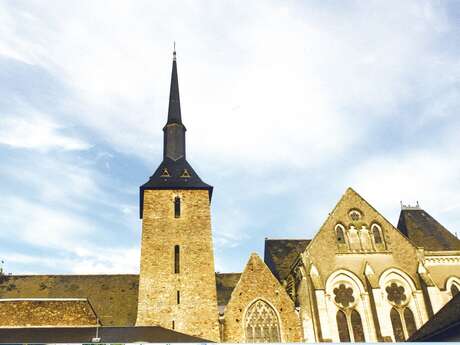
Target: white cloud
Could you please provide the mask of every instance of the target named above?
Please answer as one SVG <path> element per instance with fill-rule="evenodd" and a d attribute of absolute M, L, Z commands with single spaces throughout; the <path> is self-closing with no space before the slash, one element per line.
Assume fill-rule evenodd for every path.
<path fill-rule="evenodd" d="M 0 144 L 38 150 L 45 154 L 61 151 L 77 153 L 91 146 L 61 123 L 81 124 L 112 149 L 139 157 L 150 166 L 157 164 L 161 153 L 161 130 L 166 118 L 173 41 L 177 40 L 179 72 L 183 117 L 188 130 L 188 156 L 195 167 L 199 164 L 214 176 L 231 192 L 239 195 L 213 214 L 217 248 L 233 250 L 244 241 L 253 222 L 260 222 L 249 203 L 272 197 L 291 198 L 292 206 L 280 205 L 279 213 L 287 214 L 288 207 L 302 213 L 297 219 L 304 224 L 319 223 L 333 205 L 323 203 L 338 200 L 337 190 L 328 185 L 352 186 L 393 221 L 400 200 L 418 200 L 445 212 L 447 221 L 458 226 L 460 220 L 453 215 L 460 187 L 453 176 L 459 166 L 451 157 L 457 153 L 445 146 L 458 147 L 458 85 L 460 66 L 454 41 L 449 41 L 458 26 L 449 17 L 445 3 L 425 1 L 348 2 L 337 4 L 322 2 L 280 4 L 276 2 L 132 2 L 88 3 L 56 1 L 45 5 L 40 2 L 0 3 L 0 55 L 44 69 L 66 87 L 65 114 L 1 118 Z M 3 168 L 0 172 L 32 186 L 39 199 L 55 206 L 60 199 L 66 208 L 72 208 L 67 225 L 70 230 L 95 224 L 94 220 L 71 217 L 95 200 L 119 211 L 123 221 L 136 216 L 135 207 L 111 198 L 101 187 L 105 180 L 91 169 L 78 165 L 53 163 L 54 157 L 48 157 L 43 167 L 33 166 L 34 171 L 19 172 L 19 167 Z M 106 252 L 102 258 L 80 256 L 81 269 L 111 269 L 122 262 L 108 260 L 112 254 L 124 258 L 123 254 Z M 306 192 L 304 185 L 313 175 L 328 175 L 329 180 L 316 179 L 327 186 Z M 389 153 L 374 143 L 375 128 L 381 126 L 389 148 Z M 48 224 L 52 230 L 69 209 L 57 209 L 50 213 L 43 213 L 57 220 Z M 404 148 L 393 147 L 394 134 L 404 137 Z M 50 234 L 54 244 L 60 239 L 53 229 Z M 77 242 L 86 242 L 82 233 Z M 46 221 L 35 213 L 36 220 Z"/>
<path fill-rule="evenodd" d="M 36 114 L 31 116 L 4 116 L 0 121 L 0 144 L 8 145 L 15 148 L 32 149 L 43 151 L 47 151 L 53 149 L 57 149 L 70 151 L 77 150 L 85 150 L 91 147 L 89 144 L 80 139 L 66 135 L 60 132 L 65 128 L 57 124 L 52 120 L 43 115 Z"/>
<path fill-rule="evenodd" d="M 402 4 L 389 1 L 382 3 L 351 3 L 336 7 L 317 4 L 284 6 L 274 3 L 256 3 L 249 5 L 212 5 L 208 3 L 155 3 L 145 2 L 125 3 L 111 2 L 110 6 L 92 2 L 83 11 L 79 3 L 55 3 L 44 12 L 39 2 L 26 9 L 5 8 L 2 14 L 20 30 L 8 31 L 9 50 L 48 69 L 65 80 L 80 98 L 83 111 L 78 114 L 78 120 L 96 130 L 121 151 L 139 154 L 146 159 L 160 152 L 160 128 L 165 120 L 169 87 L 171 42 L 178 40 L 179 74 L 182 94 L 184 119 L 188 127 L 190 151 L 223 164 L 244 164 L 256 160 L 268 165 L 285 164 L 307 167 L 332 159 L 365 139 L 365 130 L 375 115 L 392 115 L 396 106 L 417 93 L 414 76 L 423 81 L 424 88 L 430 88 L 431 80 L 452 70 L 456 57 L 443 54 L 444 59 L 439 61 L 439 53 L 431 48 L 432 43 L 450 28 L 444 9 L 429 2 L 408 2 Z M 426 68 L 434 59 L 439 62 L 434 67 Z M 103 21 L 95 20 L 103 12 Z M 258 16 L 248 16 L 251 11 Z"/>
<path fill-rule="evenodd" d="M 380 211 L 395 225 L 399 211 L 399 202 L 414 205 L 418 200 L 422 208 L 430 213 L 449 229 L 453 231 L 457 230 L 460 223 L 458 213 L 460 182 L 458 178 L 460 171 L 460 160 L 454 148 L 445 147 L 440 150 L 417 150 L 374 158 L 363 162 L 350 171 L 350 175 L 346 179 L 356 190 Z"/>

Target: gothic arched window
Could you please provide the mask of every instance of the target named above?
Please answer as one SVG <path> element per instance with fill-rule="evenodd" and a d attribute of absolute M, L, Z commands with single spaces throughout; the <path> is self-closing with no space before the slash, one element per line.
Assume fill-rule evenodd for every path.
<path fill-rule="evenodd" d="M 380 229 L 377 225 L 373 225 L 372 228 L 372 236 L 373 234 L 375 244 L 381 244 L 383 242 L 382 239 L 382 235 Z"/>
<path fill-rule="evenodd" d="M 390 317 L 393 329 L 394 336 L 396 342 L 404 342 L 405 340 L 404 334 L 403 327 L 399 313 L 394 306 L 391 310 L 390 313 Z"/>
<path fill-rule="evenodd" d="M 360 314 L 354 308 L 351 313 L 351 322 L 354 339 L 355 342 L 365 342 L 364 332 Z"/>
<path fill-rule="evenodd" d="M 344 311 L 338 309 L 336 317 L 338 330 L 340 342 L 350 342 L 350 335 L 348 327 L 347 319 Z"/>
<path fill-rule="evenodd" d="M 390 312 L 390 317 L 396 342 L 404 341 L 412 335 L 417 329 L 413 313 L 411 309 L 407 305 L 408 296 L 407 295 L 404 287 L 393 281 L 387 288 L 386 286 L 387 298 L 390 303 L 394 305 Z"/>
<path fill-rule="evenodd" d="M 274 309 L 267 303 L 262 300 L 257 300 L 247 310 L 245 317 L 245 333 L 246 342 L 251 343 L 267 343 L 280 342 L 280 327 L 278 318 Z"/>
<path fill-rule="evenodd" d="M 344 244 L 346 243 L 345 237 L 345 233 L 344 229 L 341 225 L 337 225 L 336 228 L 336 237 L 337 243 Z"/>
<path fill-rule="evenodd" d="M 455 297 L 459 292 L 459 290 L 457 286 L 458 285 L 452 284 L 450 289 L 451 291 L 452 297 Z"/>
<path fill-rule="evenodd" d="M 405 323 L 408 337 L 410 337 L 414 332 L 415 334 L 416 328 L 414 316 L 411 310 L 407 307 L 406 307 L 403 312 L 404 318 Z"/>

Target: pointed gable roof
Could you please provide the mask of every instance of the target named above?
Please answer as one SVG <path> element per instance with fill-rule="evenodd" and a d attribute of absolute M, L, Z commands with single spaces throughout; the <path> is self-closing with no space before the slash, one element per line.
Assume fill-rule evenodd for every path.
<path fill-rule="evenodd" d="M 282 280 L 289 274 L 291 266 L 298 256 L 298 255 L 304 251 L 311 240 L 305 239 L 271 239 L 265 238 L 264 261 L 277 279 Z"/>
<path fill-rule="evenodd" d="M 227 305 L 232 293 L 234 289 L 241 277 L 241 273 L 216 273 L 216 280 L 217 300 L 218 306 L 223 306 Z"/>
<path fill-rule="evenodd" d="M 403 234 L 419 247 L 423 247 L 427 250 L 437 251 L 450 250 L 460 250 L 460 240 L 458 239 L 435 219 L 422 209 L 416 208 L 403 208 L 401 211 L 397 227 Z"/>

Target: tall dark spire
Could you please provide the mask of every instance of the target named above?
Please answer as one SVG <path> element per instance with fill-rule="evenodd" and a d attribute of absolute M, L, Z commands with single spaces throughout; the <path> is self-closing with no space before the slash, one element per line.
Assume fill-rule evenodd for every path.
<path fill-rule="evenodd" d="M 177 123 L 182 124 L 181 118 L 181 114 L 180 101 L 179 93 L 178 76 L 177 71 L 176 52 L 174 47 L 173 56 L 173 61 L 171 78 L 170 91 L 169 105 L 168 114 L 168 124 L 173 123 Z"/>
<path fill-rule="evenodd" d="M 203 182 L 191 166 L 186 160 L 185 137 L 186 129 L 182 122 L 179 93 L 176 53 L 174 48 L 169 102 L 168 117 L 167 122 L 163 129 L 164 133 L 164 140 L 163 161 L 146 183 L 140 187 L 140 216 L 142 219 L 143 209 L 143 195 L 145 190 L 165 189 L 200 190 L 207 190 L 211 199 L 213 187 Z"/>
<path fill-rule="evenodd" d="M 185 158 L 185 135 L 186 127 L 182 124 L 181 113 L 179 91 L 177 67 L 176 52 L 174 48 L 173 57 L 173 61 L 171 78 L 170 91 L 168 115 L 167 123 L 163 129 L 164 133 L 164 158 L 167 157 L 175 161 L 181 158 Z"/>

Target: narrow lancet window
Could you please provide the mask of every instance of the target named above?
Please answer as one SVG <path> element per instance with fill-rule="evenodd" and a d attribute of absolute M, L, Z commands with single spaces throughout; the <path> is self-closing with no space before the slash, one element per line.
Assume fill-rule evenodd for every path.
<path fill-rule="evenodd" d="M 180 304 L 180 292 L 178 289 L 176 295 L 177 300 L 177 304 Z"/>
<path fill-rule="evenodd" d="M 345 314 L 342 310 L 338 310 L 336 316 L 336 318 L 338 330 L 340 342 L 351 342 L 347 319 Z"/>
<path fill-rule="evenodd" d="M 175 197 L 174 202 L 174 210 L 175 218 L 179 218 L 181 214 L 181 201 L 180 197 Z"/>
<path fill-rule="evenodd" d="M 372 228 L 372 232 L 374 239 L 374 240 L 376 244 L 380 244 L 382 243 L 382 239 L 381 235 L 380 230 L 377 226 L 374 225 Z"/>
<path fill-rule="evenodd" d="M 337 225 L 339 226 L 336 226 L 336 238 L 337 242 L 341 244 L 345 244 L 346 242 L 345 238 L 344 229 L 341 225 Z"/>
<path fill-rule="evenodd" d="M 174 273 L 176 274 L 180 273 L 180 249 L 179 245 L 175 245 L 174 250 Z"/>

